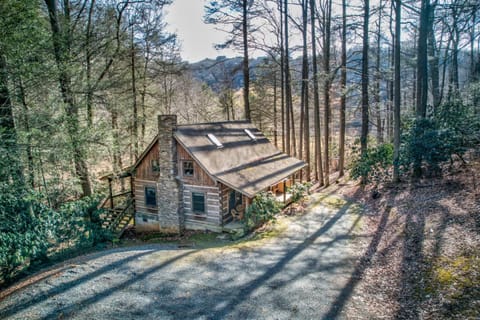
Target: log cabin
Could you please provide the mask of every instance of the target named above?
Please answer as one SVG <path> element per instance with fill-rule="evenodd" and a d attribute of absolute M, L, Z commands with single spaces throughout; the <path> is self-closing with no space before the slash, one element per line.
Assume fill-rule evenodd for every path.
<path fill-rule="evenodd" d="M 280 196 L 285 195 L 287 187 L 296 173 L 306 166 L 304 162 L 279 151 L 254 125 L 247 121 L 235 121 L 182 125 L 178 125 L 176 115 L 159 115 L 158 120 L 158 134 L 140 156 L 134 165 L 130 167 L 135 224 L 137 231 L 179 232 L 183 230 L 208 230 L 218 232 L 222 231 L 224 226 L 235 220 L 241 220 L 246 209 L 258 193 L 269 190 Z"/>

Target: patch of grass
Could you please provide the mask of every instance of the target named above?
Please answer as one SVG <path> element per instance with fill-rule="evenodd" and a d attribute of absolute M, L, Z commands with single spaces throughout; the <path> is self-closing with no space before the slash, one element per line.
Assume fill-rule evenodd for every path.
<path fill-rule="evenodd" d="M 441 298 L 443 313 L 444 315 L 468 318 L 472 316 L 480 316 L 480 257 L 478 253 L 460 255 L 454 258 L 442 257 L 433 264 L 428 276 L 429 281 L 425 292 Z"/>
<path fill-rule="evenodd" d="M 247 250 L 253 248 L 263 245 L 265 241 L 275 238 L 279 237 L 287 230 L 288 226 L 292 219 L 284 216 L 279 216 L 275 221 L 271 221 L 256 229 L 251 235 L 232 243 L 229 247 L 233 249 Z"/>
<path fill-rule="evenodd" d="M 324 205 L 330 208 L 336 209 L 340 209 L 348 203 L 348 201 L 338 196 L 325 194 L 320 194 L 318 198 L 314 199 L 312 203 L 313 206 L 320 205 Z"/>

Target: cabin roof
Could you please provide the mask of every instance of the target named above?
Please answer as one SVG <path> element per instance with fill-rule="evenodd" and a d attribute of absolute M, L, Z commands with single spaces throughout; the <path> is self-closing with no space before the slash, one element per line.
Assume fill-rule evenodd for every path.
<path fill-rule="evenodd" d="M 179 125 L 174 134 L 175 138 L 209 175 L 228 186 L 250 197 L 267 188 L 283 180 L 297 171 L 306 166 L 305 162 L 289 156 L 279 151 L 252 123 L 245 121 L 224 122 L 184 125 Z"/>

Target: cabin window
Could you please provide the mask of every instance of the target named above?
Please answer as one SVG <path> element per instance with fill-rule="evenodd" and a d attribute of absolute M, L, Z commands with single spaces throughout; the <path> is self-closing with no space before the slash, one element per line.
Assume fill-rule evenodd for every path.
<path fill-rule="evenodd" d="M 194 213 L 205 213 L 205 195 L 204 193 L 200 193 L 192 192 L 192 208 Z"/>
<path fill-rule="evenodd" d="M 145 187 L 145 202 L 147 206 L 155 206 L 157 205 L 156 198 L 156 188 L 154 187 Z"/>
<path fill-rule="evenodd" d="M 158 159 L 152 159 L 151 162 L 151 169 L 153 173 L 157 173 L 160 172 L 159 161 Z"/>
<path fill-rule="evenodd" d="M 183 164 L 183 175 L 186 176 L 190 176 L 190 177 L 194 176 L 194 166 L 192 161 L 184 161 Z"/>

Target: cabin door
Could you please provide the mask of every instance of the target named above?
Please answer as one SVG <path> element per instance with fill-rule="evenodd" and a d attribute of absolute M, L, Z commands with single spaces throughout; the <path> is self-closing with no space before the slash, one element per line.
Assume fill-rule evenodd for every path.
<path fill-rule="evenodd" d="M 242 195 L 234 190 L 233 189 L 230 193 L 229 198 L 229 212 L 232 213 L 232 210 L 237 210 L 237 207 L 242 204 Z"/>

